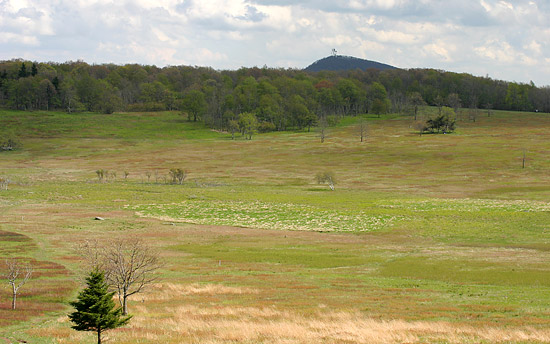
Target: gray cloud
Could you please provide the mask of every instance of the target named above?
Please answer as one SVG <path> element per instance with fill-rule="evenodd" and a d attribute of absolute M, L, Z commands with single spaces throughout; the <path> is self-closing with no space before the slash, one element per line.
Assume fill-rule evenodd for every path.
<path fill-rule="evenodd" d="M 247 20 L 245 21 L 259 22 L 261 21 L 267 17 L 265 13 L 260 12 L 256 7 L 250 5 L 246 5 L 247 10 L 245 15 L 237 17 L 238 19 Z"/>
<path fill-rule="evenodd" d="M 501 79 L 527 82 L 531 80 L 540 85 L 550 84 L 550 31 L 546 22 L 550 12 L 550 3 L 525 0 L 467 0 L 461 1 L 413 0 L 316 0 L 226 0 L 222 1 L 208 0 L 123 0 L 116 2 L 103 2 L 58 0 L 49 4 L 38 0 L 29 0 L 29 6 L 22 7 L 17 0 L 0 0 L 0 59 L 22 58 L 59 61 L 82 59 L 94 63 L 110 62 L 121 63 L 131 62 L 162 65 L 175 64 L 206 65 L 221 69 L 238 68 L 242 66 L 304 67 L 317 59 L 328 55 L 333 47 L 341 53 L 392 64 L 405 68 L 428 67 L 490 76 Z"/>

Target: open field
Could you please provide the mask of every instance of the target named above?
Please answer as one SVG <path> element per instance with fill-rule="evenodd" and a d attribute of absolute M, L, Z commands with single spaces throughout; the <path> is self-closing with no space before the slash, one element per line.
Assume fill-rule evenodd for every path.
<path fill-rule="evenodd" d="M 496 112 L 490 117 L 479 117 L 476 122 L 459 121 L 456 134 L 418 136 L 409 117 L 368 117 L 368 140 L 360 144 L 356 118 L 347 118 L 329 132 L 323 145 L 314 131 L 261 134 L 249 141 L 184 121 L 175 113 L 101 115 L 0 111 L 0 135 L 10 134 L 20 138 L 22 150 L 0 153 L 0 176 L 12 180 L 8 190 L 0 190 L 0 257 L 26 257 L 37 269 L 33 279 L 20 292 L 18 311 L 10 311 L 8 283 L 0 288 L 0 342 L 65 343 L 94 343 L 94 335 L 72 331 L 66 315 L 80 285 L 82 270 L 74 247 L 87 239 L 109 240 L 114 238 L 139 237 L 158 249 L 164 264 L 159 282 L 145 293 L 134 296 L 128 309 L 135 316 L 127 327 L 106 332 L 113 343 L 539 343 L 550 341 L 550 116 L 543 114 Z M 182 167 L 190 172 L 184 185 L 165 184 L 169 169 Z M 315 174 L 332 170 L 337 178 L 336 192 L 315 183 Z M 107 181 L 98 181 L 95 171 L 101 169 L 117 173 Z M 105 217 L 105 221 L 93 221 L 95 216 Z M 527 166 L 521 167 L 524 151 Z"/>

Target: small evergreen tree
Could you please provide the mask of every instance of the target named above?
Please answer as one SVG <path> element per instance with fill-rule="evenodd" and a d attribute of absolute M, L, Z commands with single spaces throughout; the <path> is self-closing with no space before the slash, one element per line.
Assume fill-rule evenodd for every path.
<path fill-rule="evenodd" d="M 20 68 L 20 69 L 18 73 L 18 77 L 20 78 L 24 78 L 28 76 L 28 72 L 27 72 L 25 63 L 23 61 Z"/>
<path fill-rule="evenodd" d="M 34 76 L 36 76 L 38 73 L 38 69 L 36 63 L 32 63 L 31 71 L 31 75 Z"/>
<path fill-rule="evenodd" d="M 97 333 L 97 343 L 101 344 L 101 335 L 105 330 L 112 329 L 125 325 L 129 322 L 131 316 L 123 316 L 121 308 L 114 309 L 115 305 L 113 298 L 114 292 L 108 292 L 108 286 L 105 281 L 103 272 L 96 269 L 86 278 L 87 287 L 79 293 L 77 300 L 70 303 L 76 310 L 76 311 L 68 315 L 71 321 L 75 324 L 72 328 L 79 331 L 93 331 Z"/>

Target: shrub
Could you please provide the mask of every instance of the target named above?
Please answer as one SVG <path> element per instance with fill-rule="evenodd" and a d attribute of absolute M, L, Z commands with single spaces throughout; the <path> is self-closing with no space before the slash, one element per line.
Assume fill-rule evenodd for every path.
<path fill-rule="evenodd" d="M 428 131 L 432 133 L 436 132 L 438 133 L 442 132 L 443 133 L 450 133 L 454 131 L 456 122 L 455 118 L 455 112 L 451 109 L 447 107 L 443 107 L 442 113 L 434 118 L 431 118 L 427 120 L 423 131 Z"/>
<path fill-rule="evenodd" d="M 340 118 L 334 115 L 329 115 L 331 116 L 326 116 L 326 124 L 329 126 L 335 126 L 340 122 Z"/>
<path fill-rule="evenodd" d="M 140 103 L 130 104 L 126 106 L 127 111 L 132 112 L 143 112 L 158 111 L 162 111 L 166 110 L 166 105 L 162 103 L 158 102 L 146 102 L 144 103 Z"/>
<path fill-rule="evenodd" d="M 8 190 L 8 187 L 10 183 L 10 180 L 8 178 L 0 177 L 0 190 Z"/>
<path fill-rule="evenodd" d="M 276 125 L 271 122 L 261 122 L 258 126 L 258 130 L 260 133 L 264 133 L 274 131 L 276 130 Z"/>
<path fill-rule="evenodd" d="M 318 184 L 324 184 L 324 183 L 328 184 L 331 190 L 334 191 L 335 187 L 334 186 L 336 182 L 334 175 L 334 173 L 330 172 L 322 172 L 324 173 L 319 173 L 316 175 L 316 179 Z"/>
<path fill-rule="evenodd" d="M 180 168 L 174 168 L 169 170 L 171 171 L 169 172 L 171 179 L 171 183 L 174 184 L 182 184 L 186 177 L 188 172 L 187 171 Z"/>
<path fill-rule="evenodd" d="M 16 150 L 20 148 L 20 144 L 18 140 L 14 137 L 8 136 L 7 138 L 0 140 L 0 150 L 3 151 L 9 151 Z"/>

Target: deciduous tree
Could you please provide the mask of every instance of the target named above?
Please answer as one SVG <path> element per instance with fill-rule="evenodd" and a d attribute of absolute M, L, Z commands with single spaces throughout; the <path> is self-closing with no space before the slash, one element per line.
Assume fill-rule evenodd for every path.
<path fill-rule="evenodd" d="M 358 130 L 360 135 L 360 141 L 363 142 L 367 135 L 367 125 L 366 121 L 362 118 L 361 117 L 359 124 Z"/>
<path fill-rule="evenodd" d="M 425 103 L 420 93 L 418 92 L 414 92 L 408 95 L 408 102 L 413 108 L 414 119 L 416 122 L 418 113 L 419 107 L 420 106 L 424 105 Z"/>
<path fill-rule="evenodd" d="M 177 184 L 182 185 L 187 176 L 188 172 L 186 170 L 179 168 L 172 168 L 169 173 L 173 184 Z"/>
<path fill-rule="evenodd" d="M 330 172 L 326 172 L 318 173 L 316 176 L 317 183 L 320 184 L 328 184 L 329 187 L 333 192 L 335 189 L 334 185 L 336 184 L 336 179 L 335 181 L 334 173 Z"/>
<path fill-rule="evenodd" d="M 232 140 L 236 139 L 235 138 L 235 134 L 238 130 L 239 132 L 239 123 L 235 120 L 232 119 L 228 121 L 228 129 L 230 132 L 232 136 Z"/>
<path fill-rule="evenodd" d="M 157 279 L 156 271 L 160 268 L 160 264 L 157 253 L 142 241 L 138 239 L 125 239 L 113 241 L 107 244 L 103 244 L 93 241 L 85 242 L 80 248 L 81 253 L 85 258 L 89 266 L 97 268 L 105 272 L 105 279 L 110 288 L 116 291 L 123 313 L 127 315 L 127 302 L 129 297 L 142 291 Z"/>
<path fill-rule="evenodd" d="M 11 286 L 12 290 L 12 310 L 16 310 L 16 302 L 19 289 L 31 278 L 33 270 L 33 266 L 28 263 L 24 263 L 17 259 L 11 259 L 5 261 L 6 267 L 7 268 L 6 275 L 7 282 Z"/>
<path fill-rule="evenodd" d="M 246 113 L 243 113 L 239 114 L 238 119 L 239 126 L 242 132 L 248 140 L 251 140 L 254 133 L 256 133 L 258 122 L 256 116 L 252 113 L 244 112 Z"/>
<path fill-rule="evenodd" d="M 183 99 L 181 104 L 182 110 L 187 112 L 190 120 L 192 116 L 194 122 L 203 115 L 207 108 L 207 104 L 206 102 L 204 93 L 198 90 L 193 90 L 187 93 L 186 93 Z"/>
<path fill-rule="evenodd" d="M 324 141 L 326 137 L 326 132 L 328 125 L 326 117 L 322 117 L 319 122 L 319 134 L 321 143 L 324 143 Z"/>

